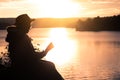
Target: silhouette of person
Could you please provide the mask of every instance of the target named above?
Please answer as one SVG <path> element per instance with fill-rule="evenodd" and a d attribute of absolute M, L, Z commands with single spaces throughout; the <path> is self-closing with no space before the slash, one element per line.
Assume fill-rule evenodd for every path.
<path fill-rule="evenodd" d="M 16 18 L 15 27 L 8 27 L 7 29 L 8 35 L 7 33 L 6 41 L 9 43 L 8 48 L 8 52 L 11 54 L 9 54 L 11 61 L 11 66 L 14 72 L 15 72 L 16 78 L 26 79 L 30 79 L 45 80 L 63 80 L 62 76 L 60 75 L 56 69 L 54 64 L 52 62 L 41 60 L 41 58 L 43 58 L 46 54 L 46 52 L 45 51 L 41 52 L 35 52 L 35 50 L 31 42 L 31 39 L 27 34 L 29 31 L 31 27 L 31 24 L 32 20 L 27 14 L 23 14 L 21 15 L 20 15 Z"/>

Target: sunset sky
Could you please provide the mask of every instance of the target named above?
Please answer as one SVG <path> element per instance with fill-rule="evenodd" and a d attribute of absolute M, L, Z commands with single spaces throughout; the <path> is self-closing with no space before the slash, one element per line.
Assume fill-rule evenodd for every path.
<path fill-rule="evenodd" d="M 74 17 L 87 17 L 104 16 L 110 16 L 120 14 L 120 1 L 118 0 L 0 0 L 0 17 L 15 17 L 19 15 L 20 14 L 26 13 L 30 15 L 30 16 L 34 18 L 43 17 L 51 17 L 55 18 Z"/>

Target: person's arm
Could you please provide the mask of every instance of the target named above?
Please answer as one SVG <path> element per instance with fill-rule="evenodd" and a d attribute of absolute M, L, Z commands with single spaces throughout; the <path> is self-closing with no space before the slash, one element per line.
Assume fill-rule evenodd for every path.
<path fill-rule="evenodd" d="M 38 57 L 41 58 L 45 57 L 48 52 L 54 47 L 53 43 L 50 43 L 44 51 L 40 52 L 35 52 Z"/>
<path fill-rule="evenodd" d="M 35 55 L 39 58 L 41 59 L 42 58 L 45 56 L 46 56 L 46 55 L 45 51 L 41 51 L 43 52 L 35 52 Z"/>

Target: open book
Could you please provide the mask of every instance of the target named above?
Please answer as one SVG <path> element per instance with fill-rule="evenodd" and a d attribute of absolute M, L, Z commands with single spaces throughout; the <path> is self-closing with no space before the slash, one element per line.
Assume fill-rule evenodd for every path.
<path fill-rule="evenodd" d="M 52 42 L 51 42 L 44 51 L 47 53 L 53 48 L 54 48 L 54 46 Z"/>
<path fill-rule="evenodd" d="M 40 52 L 35 52 L 38 54 L 35 54 L 39 57 L 37 58 L 41 58 L 45 57 L 48 52 L 53 48 L 54 48 L 54 46 L 52 42 L 50 43 L 49 44 L 44 51 Z"/>

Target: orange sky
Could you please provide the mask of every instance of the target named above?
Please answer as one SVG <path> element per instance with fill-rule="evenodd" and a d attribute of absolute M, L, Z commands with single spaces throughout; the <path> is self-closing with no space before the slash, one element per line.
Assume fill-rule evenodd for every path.
<path fill-rule="evenodd" d="M 0 17 L 15 17 L 19 15 L 20 14 L 26 13 L 28 14 L 32 17 L 36 18 L 37 17 L 56 17 L 54 18 L 59 17 L 57 18 L 66 17 L 87 17 L 104 16 L 108 16 L 120 14 L 120 1 L 118 0 L 0 0 Z"/>

